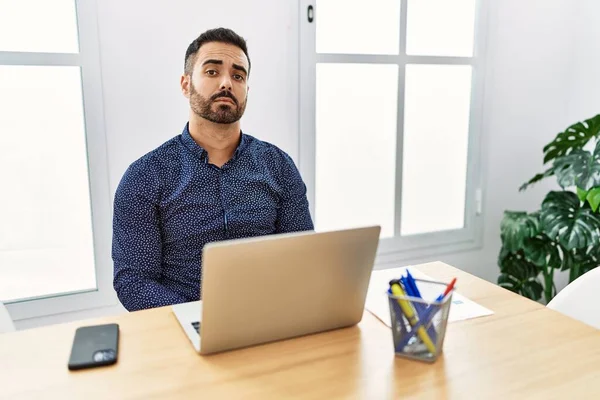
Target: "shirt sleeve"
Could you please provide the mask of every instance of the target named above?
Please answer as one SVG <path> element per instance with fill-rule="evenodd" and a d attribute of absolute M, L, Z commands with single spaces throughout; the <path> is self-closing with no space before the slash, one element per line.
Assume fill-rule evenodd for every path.
<path fill-rule="evenodd" d="M 134 163 L 125 173 L 116 191 L 114 205 L 112 254 L 114 265 L 114 276 L 113 285 L 120 301 L 127 310 L 132 311 L 180 303 L 186 300 L 179 295 L 168 289 L 160 283 L 162 272 L 162 241 L 158 209 L 159 193 L 158 176 L 144 170 L 143 166 Z"/>
<path fill-rule="evenodd" d="M 282 162 L 283 164 L 281 170 L 283 175 L 282 179 L 284 188 L 277 220 L 276 223 L 276 233 L 280 233 L 315 230 L 310 213 L 306 187 L 297 168 L 289 155 L 283 153 Z"/>

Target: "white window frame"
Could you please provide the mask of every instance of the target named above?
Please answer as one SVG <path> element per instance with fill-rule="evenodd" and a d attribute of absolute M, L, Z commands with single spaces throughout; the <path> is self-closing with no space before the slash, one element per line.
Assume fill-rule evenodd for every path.
<path fill-rule="evenodd" d="M 474 57 L 416 56 L 406 54 L 406 41 L 408 0 L 401 0 L 400 15 L 400 43 L 398 55 L 316 54 L 316 19 L 319 18 L 317 0 L 299 0 L 300 32 L 300 71 L 299 76 L 300 90 L 299 117 L 299 168 L 306 183 L 311 210 L 311 215 L 315 215 L 315 163 L 316 121 L 315 115 L 316 89 L 316 63 L 356 63 L 395 64 L 399 65 L 397 127 L 395 221 L 395 237 L 381 239 L 376 261 L 378 265 L 427 256 L 470 250 L 482 247 L 483 222 L 482 163 L 482 135 L 485 73 L 485 49 L 488 21 L 488 0 L 478 0 L 475 20 Z M 465 224 L 463 229 L 422 234 L 400 237 L 402 186 L 405 73 L 407 64 L 452 65 L 472 65 L 472 84 L 468 150 L 465 215 Z M 308 21 L 308 6 L 313 8 L 313 23 Z"/>
<path fill-rule="evenodd" d="M 0 65 L 71 66 L 80 66 L 81 72 L 84 118 L 89 172 L 96 282 L 96 289 L 92 290 L 59 294 L 26 299 L 19 299 L 7 302 L 7 308 L 13 320 L 17 321 L 39 317 L 100 307 L 116 305 L 118 302 L 112 287 L 111 233 L 112 210 L 109 185 L 100 62 L 96 0 L 76 0 L 77 20 L 80 53 L 0 52 Z"/>

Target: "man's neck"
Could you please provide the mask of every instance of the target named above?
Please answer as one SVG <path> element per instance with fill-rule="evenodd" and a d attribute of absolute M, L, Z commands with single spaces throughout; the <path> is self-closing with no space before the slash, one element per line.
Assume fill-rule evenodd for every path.
<path fill-rule="evenodd" d="M 220 167 L 231 159 L 239 143 L 241 137 L 240 122 L 238 121 L 232 124 L 218 124 L 199 117 L 195 115 L 190 115 L 189 122 L 189 129 L 190 135 L 196 143 L 207 151 L 210 163 Z"/>

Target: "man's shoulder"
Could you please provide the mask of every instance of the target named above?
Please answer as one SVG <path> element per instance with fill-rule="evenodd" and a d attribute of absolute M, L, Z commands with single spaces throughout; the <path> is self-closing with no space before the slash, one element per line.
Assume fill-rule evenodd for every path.
<path fill-rule="evenodd" d="M 261 164 L 272 176 L 278 179 L 296 181 L 301 180 L 300 173 L 294 161 L 290 155 L 276 145 L 259 139 L 253 138 L 253 143 L 251 143 L 251 147 L 254 159 L 257 164 Z"/>
<path fill-rule="evenodd" d="M 148 192 L 153 192 L 159 189 L 162 185 L 161 183 L 167 180 L 166 174 L 171 170 L 174 164 L 177 164 L 180 157 L 179 136 L 175 136 L 154 149 L 145 154 L 130 164 L 123 176 L 119 186 L 123 189 L 125 189 Z"/>
<path fill-rule="evenodd" d="M 131 172 L 146 173 L 155 173 L 161 170 L 168 164 L 172 163 L 178 159 L 180 154 L 180 144 L 179 135 L 168 140 L 156 148 L 148 152 L 130 164 L 129 169 Z"/>
<path fill-rule="evenodd" d="M 246 134 L 250 141 L 249 147 L 252 152 L 264 159 L 279 163 L 294 163 L 290 155 L 275 144 L 262 140 L 250 135 Z"/>

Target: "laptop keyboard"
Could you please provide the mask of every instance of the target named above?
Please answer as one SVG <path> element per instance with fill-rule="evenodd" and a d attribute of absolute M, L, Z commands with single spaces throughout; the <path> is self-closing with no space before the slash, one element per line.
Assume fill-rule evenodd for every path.
<path fill-rule="evenodd" d="M 191 323 L 191 324 L 194 328 L 196 331 L 197 332 L 199 333 L 200 329 L 200 324 L 202 324 L 198 321 L 194 322 Z"/>

